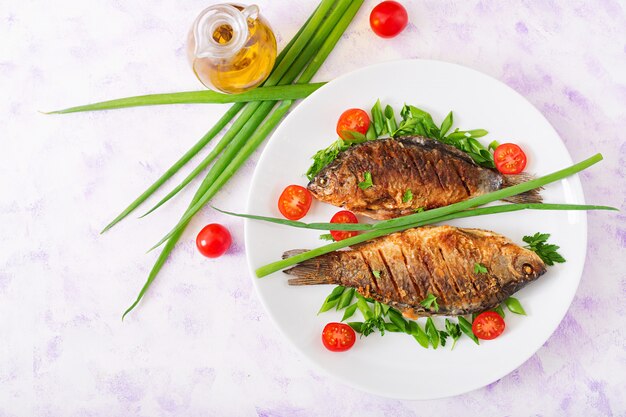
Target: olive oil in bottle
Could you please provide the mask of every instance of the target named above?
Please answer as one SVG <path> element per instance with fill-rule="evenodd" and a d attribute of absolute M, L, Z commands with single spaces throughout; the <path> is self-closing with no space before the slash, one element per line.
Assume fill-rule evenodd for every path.
<path fill-rule="evenodd" d="M 219 4 L 205 9 L 196 19 L 188 35 L 187 53 L 194 72 L 198 78 L 206 87 L 226 93 L 237 93 L 249 90 L 261 84 L 269 75 L 276 59 L 277 47 L 275 37 L 269 25 L 259 13 L 258 7 L 254 5 L 245 7 L 234 4 Z"/>

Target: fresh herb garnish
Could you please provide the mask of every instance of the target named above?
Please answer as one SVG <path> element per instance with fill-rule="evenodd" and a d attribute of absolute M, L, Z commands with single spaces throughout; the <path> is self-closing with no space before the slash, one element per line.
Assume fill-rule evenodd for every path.
<path fill-rule="evenodd" d="M 461 332 L 459 324 L 454 323 L 448 319 L 446 317 L 445 323 L 445 327 L 447 332 L 453 340 L 453 343 L 451 349 L 454 349 L 454 347 L 457 341 L 460 337 L 461 336 Z"/>
<path fill-rule="evenodd" d="M 500 145 L 498 141 L 494 140 L 488 145 L 488 149 L 491 151 L 495 151 L 496 148 Z"/>
<path fill-rule="evenodd" d="M 414 212 L 416 213 L 420 213 L 426 210 L 425 209 L 424 207 L 419 207 L 415 209 Z"/>
<path fill-rule="evenodd" d="M 406 332 L 414 337 L 417 342 L 424 348 L 428 348 L 429 344 L 429 338 L 425 331 L 421 328 L 419 324 L 415 321 L 410 320 L 408 323 Z"/>
<path fill-rule="evenodd" d="M 439 332 L 435 326 L 433 321 L 431 317 L 428 317 L 426 321 L 425 327 L 425 331 L 428 336 L 428 338 L 430 343 L 433 347 L 433 349 L 437 349 L 439 345 L 440 341 L 440 337 Z"/>
<path fill-rule="evenodd" d="M 502 307 L 502 305 L 498 305 L 497 307 L 493 308 L 493 311 L 497 313 L 503 318 L 505 318 L 505 313 Z"/>
<path fill-rule="evenodd" d="M 343 316 L 341 320 L 342 322 L 353 316 L 357 308 L 357 307 L 356 303 L 351 305 L 346 308 Z"/>
<path fill-rule="evenodd" d="M 346 150 L 353 144 L 388 136 L 395 138 L 410 135 L 418 135 L 443 142 L 467 153 L 477 164 L 488 167 L 495 167 L 491 148 L 485 148 L 477 139 L 487 134 L 487 130 L 479 129 L 464 131 L 455 129 L 452 133 L 448 134 L 454 122 L 453 113 L 449 112 L 439 128 L 435 123 L 430 113 L 411 105 L 404 105 L 400 112 L 402 119 L 398 125 L 393 107 L 388 105 L 383 109 L 379 99 L 371 109 L 371 121 L 369 129 L 365 135 L 358 132 L 348 131 L 342 132 L 343 136 L 350 139 L 347 141 L 340 139 L 325 149 L 317 152 L 313 157 L 313 163 L 307 172 L 307 177 L 311 180 L 327 165 L 335 159 L 339 153 Z"/>
<path fill-rule="evenodd" d="M 447 346 L 446 345 L 447 337 L 448 339 L 449 335 L 446 331 L 440 330 L 437 332 L 439 333 L 440 345 L 443 347 Z"/>
<path fill-rule="evenodd" d="M 386 130 L 389 134 L 396 131 L 398 127 L 397 124 L 393 108 L 391 106 L 387 105 L 385 108 L 384 113 L 384 119 Z"/>
<path fill-rule="evenodd" d="M 373 186 L 371 172 L 367 171 L 364 174 L 364 180 L 357 185 L 363 190 L 367 189 Z"/>
<path fill-rule="evenodd" d="M 342 286 L 338 286 L 333 289 L 331 293 L 325 300 L 317 314 L 327 311 L 336 306 L 339 300 L 346 288 Z"/>
<path fill-rule="evenodd" d="M 561 247 L 556 245 L 546 243 L 551 234 L 543 233 L 544 234 L 538 232 L 531 236 L 524 236 L 523 241 L 529 244 L 524 247 L 535 252 L 547 265 L 551 266 L 555 263 L 563 263 L 567 261 L 556 251 Z"/>
<path fill-rule="evenodd" d="M 351 144 L 341 139 L 338 139 L 325 149 L 318 151 L 313 157 L 313 163 L 306 173 L 307 178 L 311 180 L 325 167 L 333 161 L 335 160 L 339 153 L 349 148 Z"/>
<path fill-rule="evenodd" d="M 355 292 L 355 288 L 349 288 L 343 292 L 338 300 L 336 310 L 340 310 L 350 305 L 354 297 Z"/>
<path fill-rule="evenodd" d="M 356 303 L 357 307 L 362 314 L 365 319 L 368 320 L 374 317 L 374 313 L 373 312 L 369 306 L 368 301 L 358 292 L 355 294 L 357 298 L 357 302 Z"/>
<path fill-rule="evenodd" d="M 430 293 L 428 293 L 427 297 L 419 303 L 425 308 L 430 309 L 431 309 L 431 306 L 433 311 L 439 311 L 439 307 L 437 301 L 437 297 Z"/>
<path fill-rule="evenodd" d="M 445 137 L 445 136 L 453 125 L 453 115 L 452 111 L 450 111 L 442 123 L 440 130 L 439 137 Z"/>
<path fill-rule="evenodd" d="M 474 334 L 472 330 L 472 324 L 464 317 L 459 315 L 458 320 L 459 326 L 462 332 L 472 339 L 476 344 L 480 344 L 478 338 Z"/>
<path fill-rule="evenodd" d="M 441 135 L 439 127 L 434 122 L 431 115 L 429 113 L 414 106 L 408 105 L 404 105 L 400 112 L 402 119 L 397 130 L 390 134 L 393 137 L 412 135 L 418 135 L 439 140 Z"/>
<path fill-rule="evenodd" d="M 363 134 L 359 132 L 350 130 L 343 130 L 342 132 L 341 130 L 342 136 L 342 140 L 347 141 L 349 142 L 347 143 L 361 143 L 366 141 L 367 140 L 366 135 Z"/>
<path fill-rule="evenodd" d="M 387 133 L 385 124 L 383 112 L 380 100 L 377 100 L 375 104 L 371 109 L 372 121 L 371 126 L 373 126 L 376 136 L 379 137 Z"/>
<path fill-rule="evenodd" d="M 329 233 L 325 234 L 321 234 L 319 237 L 320 240 L 330 241 L 334 241 L 334 240 L 333 236 Z"/>
<path fill-rule="evenodd" d="M 390 320 L 396 327 L 403 332 L 406 332 L 407 328 L 407 321 L 405 320 L 400 312 L 394 309 L 389 309 L 389 311 L 388 315 Z"/>
<path fill-rule="evenodd" d="M 403 203 L 405 203 L 409 202 L 413 200 L 413 194 L 411 190 L 409 189 L 407 189 L 403 195 L 402 200 Z"/>
<path fill-rule="evenodd" d="M 474 274 L 485 274 L 489 271 L 488 270 L 483 264 L 479 263 L 474 263 Z"/>
<path fill-rule="evenodd" d="M 380 331 L 381 335 L 384 335 L 385 331 L 385 322 L 383 316 L 377 316 L 379 317 L 374 317 L 363 322 L 361 331 L 361 335 L 366 337 L 372 333 L 373 333 L 376 328 Z"/>
<path fill-rule="evenodd" d="M 381 271 L 376 270 L 372 270 L 372 273 L 376 278 L 380 278 L 381 274 Z"/>
<path fill-rule="evenodd" d="M 504 302 L 507 307 L 507 309 L 513 313 L 522 315 L 526 315 L 526 313 L 524 309 L 518 299 L 512 297 L 508 297 Z"/>

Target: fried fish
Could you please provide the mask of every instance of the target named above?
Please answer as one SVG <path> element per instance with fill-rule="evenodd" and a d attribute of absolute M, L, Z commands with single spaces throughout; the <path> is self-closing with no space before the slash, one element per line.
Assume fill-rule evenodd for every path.
<path fill-rule="evenodd" d="M 289 285 L 304 285 L 333 284 L 356 288 L 360 294 L 399 309 L 408 317 L 436 315 L 460 315 L 483 311 L 496 307 L 508 297 L 546 272 L 546 266 L 536 253 L 519 246 L 503 236 L 486 230 L 460 228 L 449 226 L 426 226 L 392 234 L 354 246 L 349 250 L 332 252 L 299 264 L 284 272 L 297 277 L 289 280 Z M 439 310 L 427 308 L 419 304 L 430 295 L 437 296 Z M 285 259 L 303 251 L 296 250 L 284 253 Z"/>
<path fill-rule="evenodd" d="M 402 137 L 395 139 L 383 139 L 365 142 L 354 146 L 341 153 L 332 163 L 327 166 L 308 184 L 308 188 L 318 200 L 376 219 L 388 219 L 410 214 L 421 208 L 430 209 L 445 206 L 532 179 L 528 174 L 503 175 L 496 170 L 479 166 L 464 152 L 436 140 L 420 137 Z M 511 202 L 542 202 L 537 189 L 506 199 Z M 363 185 L 367 172 L 371 178 L 372 186 Z"/>

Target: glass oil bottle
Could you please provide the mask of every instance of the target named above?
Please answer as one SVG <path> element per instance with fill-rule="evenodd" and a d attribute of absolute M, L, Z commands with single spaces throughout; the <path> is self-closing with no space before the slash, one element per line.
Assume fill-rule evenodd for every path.
<path fill-rule="evenodd" d="M 193 70 L 199 80 L 208 88 L 226 93 L 237 93 L 249 90 L 261 84 L 269 75 L 276 59 L 277 47 L 275 36 L 266 20 L 259 14 L 259 8 L 255 5 L 245 7 L 237 4 L 219 4 L 208 7 L 196 18 L 188 35 L 187 54 Z"/>

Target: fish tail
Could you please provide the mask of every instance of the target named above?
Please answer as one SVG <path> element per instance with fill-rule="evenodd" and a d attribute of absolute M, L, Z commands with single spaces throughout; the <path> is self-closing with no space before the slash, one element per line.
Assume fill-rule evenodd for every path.
<path fill-rule="evenodd" d="M 331 270 L 330 259 L 326 256 L 320 256 L 300 263 L 291 268 L 284 271 L 287 274 L 296 276 L 296 278 L 290 279 L 288 281 L 289 285 L 310 285 L 331 284 L 336 282 L 331 275 Z M 306 252 L 306 250 L 291 250 L 283 253 L 283 259 L 284 259 Z"/>
<path fill-rule="evenodd" d="M 539 192 L 544 188 L 540 187 L 502 200 L 513 203 L 542 203 L 542 198 Z M 535 179 L 535 175 L 524 173 L 519 174 L 509 175 L 503 175 L 503 188 L 509 187 Z"/>

